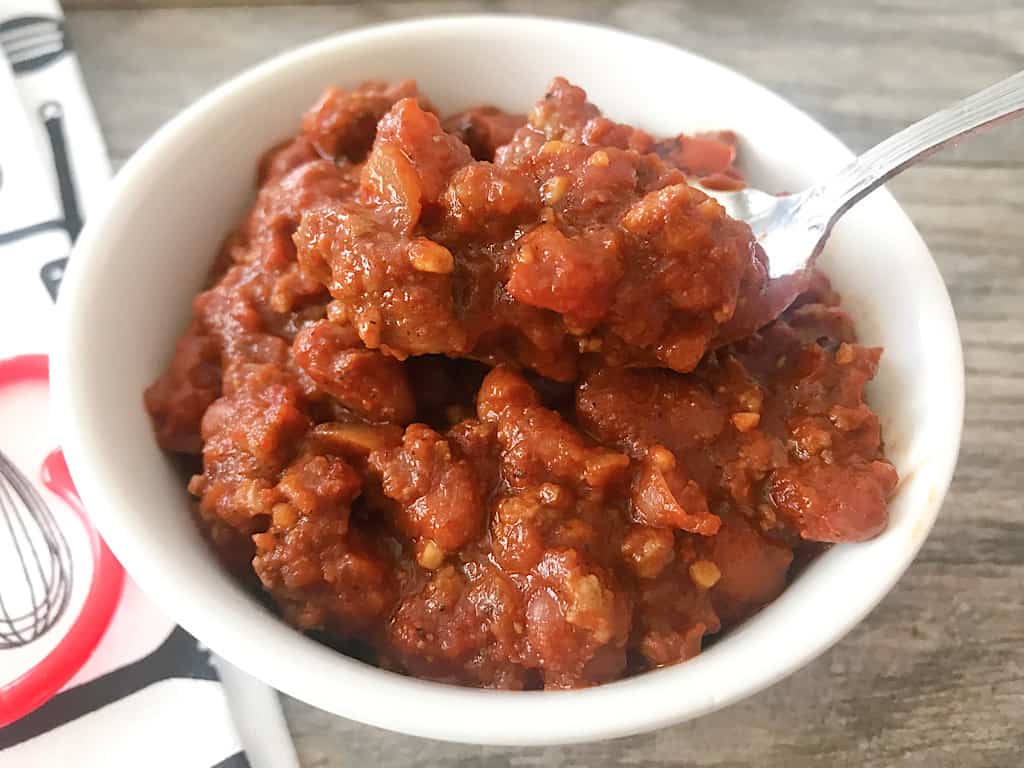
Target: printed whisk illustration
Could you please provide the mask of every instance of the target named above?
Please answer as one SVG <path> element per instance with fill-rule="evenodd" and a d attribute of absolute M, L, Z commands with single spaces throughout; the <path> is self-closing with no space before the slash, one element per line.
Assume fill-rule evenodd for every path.
<path fill-rule="evenodd" d="M 0 452 L 0 558 L 5 564 L 5 577 L 0 584 L 0 649 L 24 646 L 39 638 L 59 620 L 68 605 L 72 583 L 72 563 L 68 544 L 47 504 L 29 480 L 4 453 Z"/>

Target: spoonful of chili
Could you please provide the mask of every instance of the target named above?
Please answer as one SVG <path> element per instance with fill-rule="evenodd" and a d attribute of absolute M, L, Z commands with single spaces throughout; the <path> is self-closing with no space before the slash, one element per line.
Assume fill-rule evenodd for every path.
<path fill-rule="evenodd" d="M 798 193 L 778 196 L 749 188 L 733 191 L 718 191 L 695 185 L 720 203 L 731 217 L 747 222 L 767 254 L 770 280 L 764 297 L 741 308 L 717 337 L 721 344 L 746 335 L 774 319 L 793 302 L 805 287 L 807 278 L 833 227 L 846 211 L 874 190 L 915 162 L 979 129 L 1024 114 L 1024 75 L 1022 71 L 917 122 L 866 151 L 830 178 Z"/>

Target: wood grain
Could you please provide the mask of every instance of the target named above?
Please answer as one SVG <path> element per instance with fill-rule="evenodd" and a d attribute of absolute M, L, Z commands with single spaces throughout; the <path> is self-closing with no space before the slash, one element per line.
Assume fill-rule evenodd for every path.
<path fill-rule="evenodd" d="M 1024 301 L 1024 123 L 997 129 L 906 173 L 890 186 L 928 241 L 953 297 L 965 348 L 968 400 L 961 460 L 941 518 L 912 568 L 877 610 L 829 653 L 776 686 L 722 712 L 660 732 L 613 742 L 565 748 L 483 749 L 398 736 L 336 718 L 288 699 L 286 710 L 305 768 L 352 766 L 748 766 L 1017 766 L 1024 763 L 1024 517 Z M 743 71 L 786 96 L 859 150 L 936 108 L 1024 67 L 1024 6 L 986 0 L 904 0 L 897 2 L 719 0 L 715 2 L 602 1 L 345 3 L 331 7 L 155 8 L 209 3 L 68 1 L 71 32 L 115 163 L 120 164 L 162 122 L 215 84 L 275 52 L 330 33 L 379 20 L 476 9 L 542 13 L 601 21 L 673 42 Z"/>

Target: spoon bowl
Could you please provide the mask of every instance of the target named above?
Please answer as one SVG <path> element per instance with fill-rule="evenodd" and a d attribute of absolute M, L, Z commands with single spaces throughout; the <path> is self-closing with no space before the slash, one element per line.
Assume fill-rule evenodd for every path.
<path fill-rule="evenodd" d="M 806 280 L 834 225 L 855 204 L 888 180 L 920 160 L 963 137 L 983 128 L 1024 114 L 1024 75 L 1022 71 L 917 122 L 880 143 L 855 159 L 830 179 L 796 194 L 772 195 L 750 187 L 734 191 L 716 191 L 697 184 L 702 191 L 718 200 L 729 216 L 746 222 L 768 256 L 768 275 L 777 285 L 770 285 L 764 301 L 756 310 L 755 319 L 746 317 L 734 324 L 738 328 L 727 336 L 731 340 L 775 319 L 806 288 Z"/>

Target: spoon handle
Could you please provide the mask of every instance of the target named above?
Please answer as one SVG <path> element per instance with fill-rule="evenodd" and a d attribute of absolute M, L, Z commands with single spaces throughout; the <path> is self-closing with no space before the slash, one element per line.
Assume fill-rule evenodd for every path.
<path fill-rule="evenodd" d="M 859 200 L 910 165 L 938 150 L 962 136 L 1002 120 L 1012 118 L 1024 112 L 1024 70 L 949 107 L 924 118 L 869 149 L 840 171 L 835 177 L 818 188 L 819 199 L 829 200 L 835 212 L 831 218 L 832 223 Z"/>

